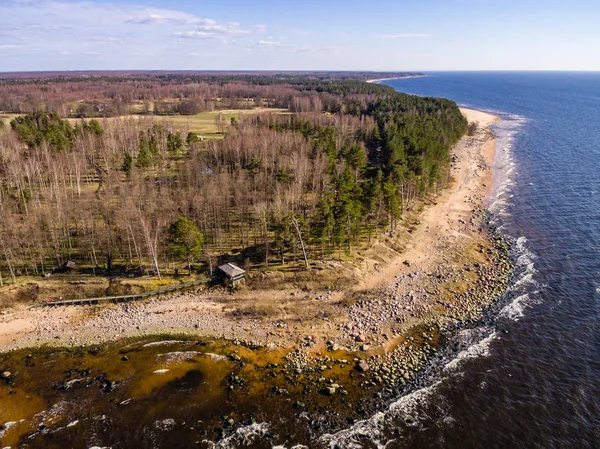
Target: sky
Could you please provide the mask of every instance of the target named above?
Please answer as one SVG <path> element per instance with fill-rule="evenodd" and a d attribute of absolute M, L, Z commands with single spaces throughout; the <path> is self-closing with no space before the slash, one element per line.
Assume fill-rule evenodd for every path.
<path fill-rule="evenodd" d="M 83 1 L 73 0 L 0 0 L 0 71 L 103 70 L 351 70 L 378 71 L 499 70 L 600 70 L 600 1 L 596 0 L 467 0 L 276 0 L 170 0 Z"/>

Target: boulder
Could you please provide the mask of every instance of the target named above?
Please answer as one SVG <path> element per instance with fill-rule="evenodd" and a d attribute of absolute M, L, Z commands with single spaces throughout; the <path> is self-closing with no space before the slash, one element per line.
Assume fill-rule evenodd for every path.
<path fill-rule="evenodd" d="M 365 372 L 369 370 L 369 366 L 367 362 L 363 361 L 360 361 L 356 366 L 356 370 L 360 372 Z"/>
<path fill-rule="evenodd" d="M 326 396 L 331 396 L 335 394 L 336 392 L 336 388 L 330 387 L 326 387 L 326 388 L 322 390 L 323 394 L 328 395 Z"/>

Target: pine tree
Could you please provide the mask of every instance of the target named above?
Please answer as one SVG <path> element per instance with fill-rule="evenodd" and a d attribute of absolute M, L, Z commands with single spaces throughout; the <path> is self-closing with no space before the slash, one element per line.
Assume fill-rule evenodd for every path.
<path fill-rule="evenodd" d="M 333 231 L 335 226 L 335 218 L 333 212 L 333 202 L 330 195 L 324 194 L 319 200 L 316 207 L 315 216 L 311 224 L 310 229 L 312 238 L 315 244 L 320 245 L 321 249 L 321 256 L 324 260 L 326 244 L 332 240 Z"/>
<path fill-rule="evenodd" d="M 171 250 L 178 256 L 186 259 L 188 267 L 188 274 L 191 275 L 191 264 L 194 259 L 201 255 L 204 241 L 204 236 L 193 222 L 184 217 L 179 217 L 176 221 L 171 224 L 168 230 L 169 238 L 169 245 Z"/>
<path fill-rule="evenodd" d="M 400 204 L 401 204 L 398 192 L 398 188 L 397 184 L 392 181 L 394 180 L 388 179 L 383 184 L 383 194 L 385 201 L 386 209 L 390 217 L 390 222 L 393 231 L 394 229 L 396 220 L 400 217 L 401 213 Z"/>
<path fill-rule="evenodd" d="M 338 245 L 345 243 L 349 252 L 351 248 L 352 241 L 359 235 L 362 216 L 362 209 L 360 199 L 362 195 L 362 191 L 359 185 L 355 181 L 348 165 L 336 181 L 336 187 L 337 193 L 335 202 L 333 207 L 335 220 L 334 239 Z"/>
<path fill-rule="evenodd" d="M 183 149 L 183 142 L 180 135 L 179 134 L 175 134 L 169 133 L 167 137 L 167 149 L 170 153 L 174 155 L 178 153 L 179 151 Z"/>
<path fill-rule="evenodd" d="M 148 140 L 145 133 L 142 131 L 140 131 L 139 136 L 139 150 L 136 162 L 136 166 L 143 168 L 149 167 L 151 164 L 151 157 Z"/>
<path fill-rule="evenodd" d="M 124 156 L 123 163 L 121 167 L 121 171 L 123 171 L 126 175 L 130 175 L 133 163 L 133 159 L 131 155 L 129 153 L 125 153 Z"/>

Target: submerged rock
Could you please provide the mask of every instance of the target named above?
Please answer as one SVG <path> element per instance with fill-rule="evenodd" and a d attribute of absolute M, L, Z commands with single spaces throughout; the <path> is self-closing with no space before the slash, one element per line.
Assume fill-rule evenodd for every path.
<path fill-rule="evenodd" d="M 321 390 L 321 394 L 323 394 L 327 396 L 333 396 L 336 392 L 336 388 L 335 388 L 332 386 L 328 387 L 327 387 Z"/>

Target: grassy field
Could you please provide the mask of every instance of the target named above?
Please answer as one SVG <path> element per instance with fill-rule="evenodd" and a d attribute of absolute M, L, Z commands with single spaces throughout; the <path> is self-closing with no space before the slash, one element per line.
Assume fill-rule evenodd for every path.
<path fill-rule="evenodd" d="M 215 140 L 224 138 L 224 134 L 220 132 L 215 121 L 219 114 L 223 114 L 224 122 L 224 127 L 230 126 L 231 118 L 238 118 L 242 115 L 265 113 L 285 114 L 290 112 L 286 109 L 276 108 L 255 108 L 253 109 L 232 109 L 220 110 L 209 112 L 204 112 L 197 114 L 188 116 L 180 115 L 162 115 L 158 116 L 152 115 L 144 115 L 132 114 L 128 116 L 137 118 L 148 117 L 152 117 L 172 123 L 179 131 L 186 132 L 193 131 L 206 140 Z M 75 118 L 68 118 L 69 122 L 74 126 L 82 120 Z M 13 114 L 6 114 L 6 116 L 12 116 L 9 120 L 5 119 L 5 124 L 9 124 L 10 120 L 19 115 Z M 113 118 L 101 118 L 95 119 L 101 122 L 105 120 L 111 120 L 119 117 Z"/>
<path fill-rule="evenodd" d="M 265 113 L 288 113 L 287 109 L 267 108 L 256 108 L 252 109 L 242 109 L 236 110 L 232 109 L 208 112 L 204 112 L 190 116 L 161 116 L 178 126 L 181 126 L 181 130 L 188 130 L 196 133 L 206 139 L 219 139 L 223 138 L 223 134 L 219 132 L 215 120 L 220 113 L 224 115 L 224 122 L 225 126 L 229 125 L 232 118 L 239 118 L 239 115 Z"/>

